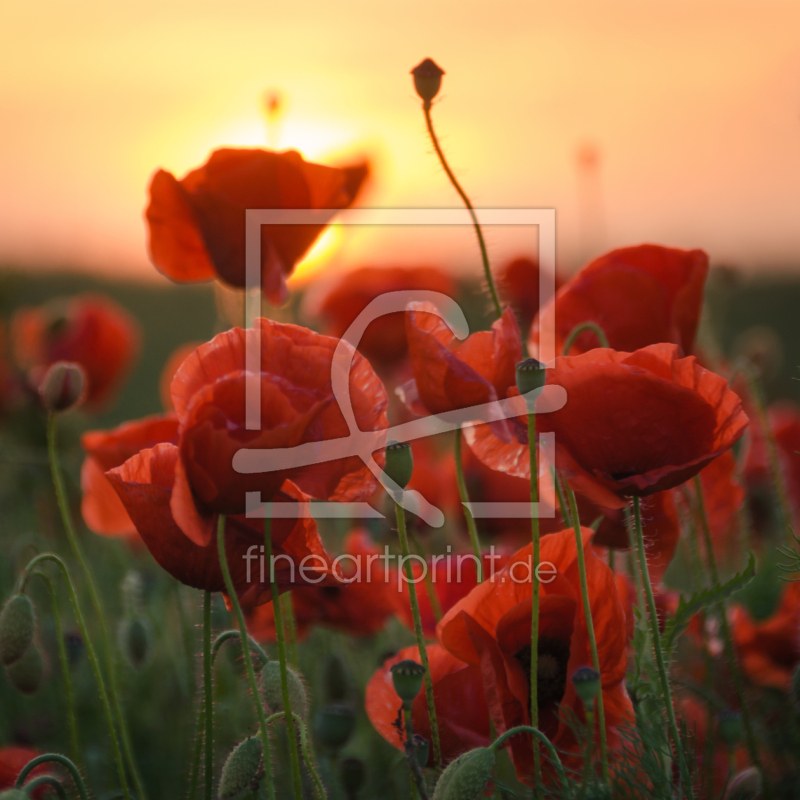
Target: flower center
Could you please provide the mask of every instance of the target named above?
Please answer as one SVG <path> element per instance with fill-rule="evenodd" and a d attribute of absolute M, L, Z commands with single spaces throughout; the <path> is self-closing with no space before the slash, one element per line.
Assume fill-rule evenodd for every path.
<path fill-rule="evenodd" d="M 567 670 L 570 653 L 569 644 L 560 639 L 553 637 L 540 637 L 538 641 L 537 678 L 537 706 L 540 711 L 557 705 L 563 697 L 566 688 Z M 524 648 L 515 654 L 515 658 L 522 667 L 530 686 L 531 653 L 529 648 Z"/>

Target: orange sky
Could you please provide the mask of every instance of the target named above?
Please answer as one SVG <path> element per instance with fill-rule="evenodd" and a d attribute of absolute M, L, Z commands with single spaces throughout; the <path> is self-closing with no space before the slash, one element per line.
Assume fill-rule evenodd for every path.
<path fill-rule="evenodd" d="M 288 101 L 280 145 L 298 147 L 308 158 L 331 161 L 350 153 L 367 153 L 375 162 L 375 178 L 366 202 L 380 206 L 449 206 L 457 201 L 433 157 L 408 71 L 426 55 L 435 58 L 448 72 L 434 118 L 447 154 L 477 206 L 554 206 L 558 213 L 560 261 L 570 267 L 599 249 L 644 241 L 707 249 L 714 260 L 750 266 L 800 264 L 800 6 L 797 2 L 559 0 L 523 2 L 341 0 L 285 3 L 158 0 L 117 3 L 103 0 L 4 3 L 0 16 L 0 261 L 67 263 L 150 277 L 142 218 L 149 175 L 160 165 L 181 175 L 217 145 L 266 143 L 259 101 L 264 89 L 281 89 Z M 442 260 L 478 270 L 478 256 L 470 231 L 425 235 L 417 231 L 374 231 L 349 235 L 336 254 L 336 265 Z M 593 142 L 602 153 L 599 187 L 580 189 L 575 154 L 583 142 Z M 488 238 L 498 260 L 521 246 L 507 231 L 493 230 Z M 603 211 L 582 227 L 580 209 L 589 191 L 602 198 Z"/>

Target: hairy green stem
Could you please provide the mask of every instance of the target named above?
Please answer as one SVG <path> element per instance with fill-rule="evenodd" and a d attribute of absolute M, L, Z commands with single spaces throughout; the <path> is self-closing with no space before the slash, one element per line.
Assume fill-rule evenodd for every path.
<path fill-rule="evenodd" d="M 437 593 L 436 592 L 433 577 L 433 570 L 427 567 L 423 572 L 423 578 L 426 590 L 434 617 L 437 623 L 442 619 L 443 614 Z M 428 553 L 421 545 L 417 538 L 411 531 L 407 531 L 411 546 L 414 548 L 414 552 L 427 561 Z"/>
<path fill-rule="evenodd" d="M 299 730 L 303 755 L 305 761 L 312 779 L 318 800 L 325 800 L 326 796 L 325 790 L 316 767 L 314 749 L 307 735 L 305 724 L 301 717 L 297 713 L 292 713 L 293 719 Z M 268 724 L 286 716 L 285 712 L 277 712 L 267 719 Z"/>
<path fill-rule="evenodd" d="M 483 582 L 483 573 L 482 554 L 479 536 L 475 521 L 469 506 L 469 496 L 464 475 L 462 459 L 462 447 L 461 443 L 462 433 L 461 428 L 458 428 L 455 433 L 454 455 L 456 470 L 456 476 L 459 495 L 464 511 L 473 552 L 476 559 L 477 583 Z"/>
<path fill-rule="evenodd" d="M 422 665 L 425 671 L 424 683 L 430 724 L 434 763 L 438 772 L 442 770 L 442 758 L 437 718 L 434 700 L 431 676 L 420 613 L 415 581 L 409 555 L 409 547 L 406 529 L 404 508 L 395 500 L 395 507 L 399 538 L 408 588 L 414 628 Z"/>
<path fill-rule="evenodd" d="M 289 591 L 281 595 L 282 611 L 284 618 L 289 646 L 289 658 L 291 665 L 297 668 L 299 664 L 298 659 L 296 622 L 292 600 L 292 593 Z"/>
<path fill-rule="evenodd" d="M 15 784 L 15 788 L 22 789 L 25 780 L 32 771 L 34 769 L 41 764 L 48 763 L 57 763 L 68 771 L 75 785 L 81 800 L 88 800 L 87 792 L 82 778 L 78 769 L 70 759 L 60 754 L 52 753 L 47 753 L 34 758 L 25 765 L 17 777 Z"/>
<path fill-rule="evenodd" d="M 608 340 L 604 331 L 600 326 L 593 322 L 587 321 L 574 327 L 565 341 L 562 350 L 562 356 L 567 356 L 577 337 L 585 331 L 590 331 L 594 332 L 600 344 L 604 349 L 609 347 Z"/>
<path fill-rule="evenodd" d="M 265 779 L 270 800 L 275 800 L 275 789 L 273 785 L 269 733 L 260 693 L 253 666 L 249 647 L 242 647 L 247 677 L 258 717 L 265 773 Z M 217 530 L 217 544 L 219 561 L 228 596 L 233 607 L 241 635 L 245 639 L 249 639 L 244 617 L 229 570 L 225 546 L 225 515 L 219 515 Z M 206 725 L 208 731 L 208 721 Z"/>
<path fill-rule="evenodd" d="M 528 726 L 518 726 L 507 731 L 500 736 L 488 747 L 496 752 L 508 739 L 516 735 L 523 734 L 529 734 L 536 738 L 545 748 L 548 752 L 551 761 L 556 770 L 564 792 L 569 792 L 569 785 L 563 765 L 555 748 L 546 735 L 536 727 Z M 564 797 L 569 796 L 564 793 Z"/>
<path fill-rule="evenodd" d="M 427 800 L 427 788 L 419 765 L 416 761 L 416 754 L 413 748 L 413 729 L 411 708 L 404 703 L 402 708 L 405 733 L 405 740 L 404 745 L 407 764 L 411 775 L 411 790 L 412 800 L 419 800 L 421 794 Z"/>
<path fill-rule="evenodd" d="M 204 724 L 204 800 L 211 800 L 213 793 L 213 680 L 211 646 L 211 605 L 212 597 L 211 592 L 205 590 L 203 608 L 203 646 L 204 698 L 204 712 L 202 717 Z M 190 793 L 190 800 L 194 796 Z"/>
<path fill-rule="evenodd" d="M 37 795 L 37 790 L 41 787 L 47 787 L 53 790 L 60 800 L 68 800 L 67 794 L 63 786 L 59 780 L 53 776 L 47 775 L 43 775 L 34 779 L 24 787 L 25 794 L 29 797 L 33 797 Z"/>

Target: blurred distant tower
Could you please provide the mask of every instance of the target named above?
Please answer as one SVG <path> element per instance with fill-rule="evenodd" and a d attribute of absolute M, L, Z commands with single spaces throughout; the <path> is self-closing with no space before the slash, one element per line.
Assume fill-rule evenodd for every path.
<path fill-rule="evenodd" d="M 283 94 L 279 90 L 271 89 L 265 92 L 263 96 L 263 109 L 265 118 L 267 146 L 271 149 L 277 149 L 281 136 L 281 126 L 285 105 Z"/>
<path fill-rule="evenodd" d="M 576 160 L 578 183 L 578 195 L 579 229 L 578 234 L 579 260 L 580 266 L 598 256 L 605 250 L 607 236 L 604 201 L 601 174 L 601 152 L 595 144 L 588 142 L 579 146 L 576 153 Z"/>

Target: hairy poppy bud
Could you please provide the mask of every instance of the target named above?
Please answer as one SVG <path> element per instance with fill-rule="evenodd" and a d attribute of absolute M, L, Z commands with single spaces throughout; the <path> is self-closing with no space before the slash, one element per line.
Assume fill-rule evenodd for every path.
<path fill-rule="evenodd" d="M 0 800 L 28 800 L 28 795 L 24 791 L 16 789 L 9 789 L 0 793 Z"/>
<path fill-rule="evenodd" d="M 723 800 L 754 800 L 761 795 L 762 783 L 759 771 L 755 767 L 750 767 L 740 772 L 734 777 L 729 785 Z"/>
<path fill-rule="evenodd" d="M 717 719 L 719 736 L 728 747 L 734 747 L 742 738 L 743 732 L 743 724 L 740 712 L 730 711 L 726 711 L 719 714 Z"/>
<path fill-rule="evenodd" d="M 466 753 L 455 760 L 445 769 L 436 785 L 432 800 L 479 800 L 482 796 L 490 777 L 495 764 L 496 757 L 494 751 L 489 748 L 477 748 Z"/>
<path fill-rule="evenodd" d="M 224 764 L 221 775 L 219 787 L 219 797 L 223 800 L 234 797 L 252 786 L 253 782 L 257 781 L 262 757 L 262 743 L 258 737 L 249 737 L 238 744 L 230 754 Z"/>
<path fill-rule="evenodd" d="M 277 713 L 284 710 L 280 665 L 278 661 L 269 661 L 263 667 L 260 678 L 261 691 L 264 702 L 271 713 Z M 307 695 L 302 677 L 290 666 L 286 665 L 288 693 L 292 712 L 305 719 L 307 712 Z"/>
<path fill-rule="evenodd" d="M 41 685 L 44 675 L 44 661 L 41 653 L 36 645 L 30 645 L 23 656 L 6 667 L 6 673 L 9 680 L 16 689 L 23 694 L 30 695 L 35 694 Z"/>
<path fill-rule="evenodd" d="M 546 377 L 546 372 L 544 364 L 534 358 L 529 358 L 519 362 L 516 366 L 516 382 L 517 388 L 521 394 L 525 395 L 533 391 L 540 389 L 545 385 Z"/>
<path fill-rule="evenodd" d="M 425 668 L 420 664 L 410 659 L 401 661 L 393 665 L 390 670 L 395 691 L 403 702 L 404 707 L 409 708 L 422 689 Z"/>
<path fill-rule="evenodd" d="M 573 674 L 571 679 L 578 695 L 585 704 L 589 704 L 593 702 L 601 688 L 600 681 L 600 675 L 591 667 L 585 666 L 577 669 Z"/>
<path fill-rule="evenodd" d="M 317 713 L 314 722 L 315 730 L 319 738 L 326 747 L 336 750 L 342 747 L 352 735 L 356 722 L 355 714 L 347 705 L 333 704 L 320 709 Z"/>
<path fill-rule="evenodd" d="M 354 758 L 347 758 L 341 761 L 339 769 L 340 782 L 348 799 L 356 798 L 364 783 L 366 775 L 366 771 L 364 763 L 360 759 Z"/>
<path fill-rule="evenodd" d="M 17 594 L 8 601 L 0 614 L 0 661 L 4 665 L 9 665 L 22 657 L 29 647 L 33 639 L 35 627 L 35 616 L 33 606 L 29 599 L 23 594 Z"/>
<path fill-rule="evenodd" d="M 132 666 L 137 669 L 141 668 L 147 660 L 149 645 L 149 627 L 146 622 L 139 617 L 121 620 L 118 631 L 118 639 L 120 648 L 125 657 Z"/>
<path fill-rule="evenodd" d="M 415 89 L 418 95 L 424 102 L 426 108 L 430 108 L 431 101 L 433 100 L 440 90 L 442 77 L 445 73 L 431 58 L 426 58 L 410 71 L 413 76 Z"/>
<path fill-rule="evenodd" d="M 405 442 L 390 441 L 387 445 L 385 452 L 385 462 L 384 473 L 402 488 L 406 487 L 412 476 L 413 472 L 413 456 L 410 444 Z"/>
<path fill-rule="evenodd" d="M 325 694 L 328 700 L 336 702 L 345 700 L 349 694 L 350 686 L 350 679 L 345 665 L 343 661 L 338 655 L 334 654 L 326 660 L 323 671 L 323 678 L 325 690 Z"/>
<path fill-rule="evenodd" d="M 75 363 L 62 361 L 54 364 L 48 369 L 39 387 L 39 392 L 44 408 L 48 411 L 60 412 L 68 410 L 79 404 L 83 397 L 86 382 L 84 372 L 81 366 Z"/>

